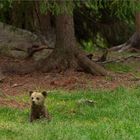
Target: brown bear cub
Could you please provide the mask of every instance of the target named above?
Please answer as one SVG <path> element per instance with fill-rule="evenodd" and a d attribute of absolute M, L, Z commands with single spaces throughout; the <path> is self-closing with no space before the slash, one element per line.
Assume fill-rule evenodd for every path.
<path fill-rule="evenodd" d="M 28 92 L 30 93 L 31 103 L 31 111 L 30 118 L 30 122 L 34 122 L 33 121 L 38 119 L 45 118 L 49 121 L 50 121 L 50 117 L 48 111 L 45 107 L 44 103 L 45 101 L 46 96 L 47 98 L 47 92 L 45 91 L 41 92 L 33 91 Z"/>

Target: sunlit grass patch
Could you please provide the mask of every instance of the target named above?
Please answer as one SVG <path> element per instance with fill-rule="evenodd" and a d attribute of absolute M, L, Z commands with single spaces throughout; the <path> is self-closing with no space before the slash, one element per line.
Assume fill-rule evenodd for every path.
<path fill-rule="evenodd" d="M 120 87 L 112 91 L 106 91 L 90 90 L 82 91 L 84 90 L 78 91 L 71 91 L 71 92 L 59 90 L 53 91 L 49 94 L 45 103 L 48 107 L 50 113 L 52 117 L 52 121 L 49 123 L 43 120 L 33 123 L 29 123 L 29 108 L 25 108 L 24 110 L 8 108 L 6 107 L 0 107 L 0 139 L 3 140 L 7 139 L 8 140 L 32 140 L 30 139 L 39 140 L 45 140 L 43 139 L 52 140 L 56 139 L 59 140 L 82 140 L 80 139 L 87 140 L 94 140 L 92 139 L 99 140 L 108 140 L 117 139 L 122 140 L 131 139 L 133 140 L 140 139 L 140 86 L 132 89 L 128 89 Z M 93 100 L 97 102 L 91 106 L 87 104 L 78 104 L 78 100 L 84 99 Z M 24 102 L 28 102 L 29 98 L 27 94 L 24 98 Z"/>

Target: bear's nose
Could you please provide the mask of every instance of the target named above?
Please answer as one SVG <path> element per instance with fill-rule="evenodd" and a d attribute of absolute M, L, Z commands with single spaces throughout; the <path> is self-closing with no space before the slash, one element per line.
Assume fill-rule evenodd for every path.
<path fill-rule="evenodd" d="M 32 101 L 33 104 L 35 104 L 35 101 Z"/>

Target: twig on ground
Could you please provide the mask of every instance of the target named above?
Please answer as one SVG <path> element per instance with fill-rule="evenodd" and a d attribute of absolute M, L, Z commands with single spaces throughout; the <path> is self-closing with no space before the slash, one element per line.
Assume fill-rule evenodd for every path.
<path fill-rule="evenodd" d="M 25 85 L 23 84 L 13 84 L 11 87 L 13 88 Z"/>
<path fill-rule="evenodd" d="M 110 60 L 102 62 L 97 62 L 103 64 L 117 62 L 115 63 L 122 62 L 131 58 L 140 58 L 140 55 L 130 55 L 130 56 L 123 58 L 112 60 Z"/>

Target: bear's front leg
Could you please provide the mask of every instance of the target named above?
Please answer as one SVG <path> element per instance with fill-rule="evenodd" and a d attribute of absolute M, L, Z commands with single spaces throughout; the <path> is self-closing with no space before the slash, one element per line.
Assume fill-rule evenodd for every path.
<path fill-rule="evenodd" d="M 32 113 L 30 115 L 29 121 L 32 122 L 35 120 L 35 119 Z"/>
<path fill-rule="evenodd" d="M 47 110 L 45 113 L 45 118 L 49 121 L 51 121 L 51 117 L 48 112 Z"/>

